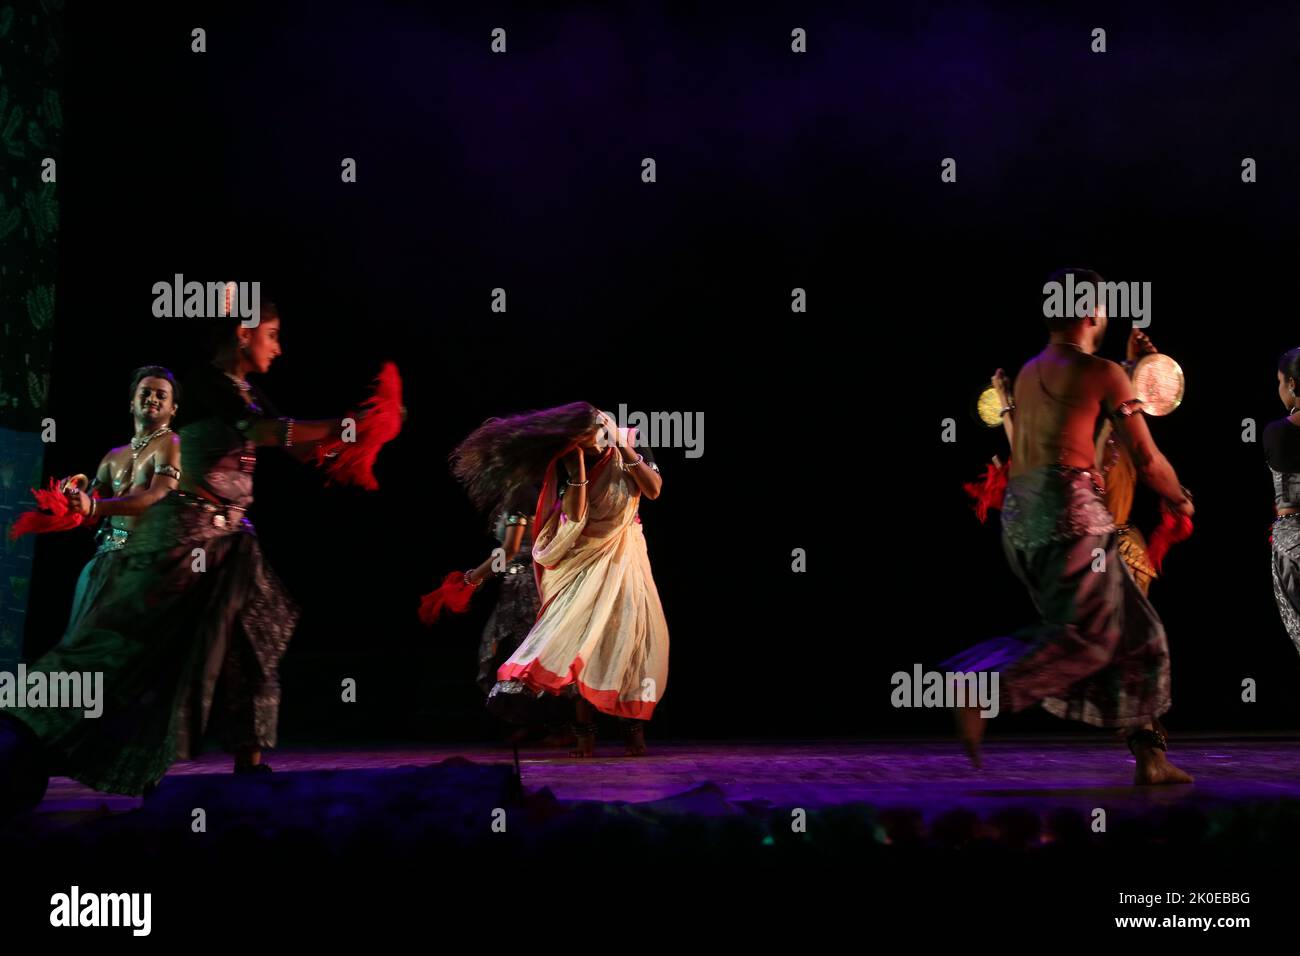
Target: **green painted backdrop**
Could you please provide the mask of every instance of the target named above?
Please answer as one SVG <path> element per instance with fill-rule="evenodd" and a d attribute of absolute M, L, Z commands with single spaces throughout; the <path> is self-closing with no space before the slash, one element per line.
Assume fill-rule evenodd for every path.
<path fill-rule="evenodd" d="M 40 481 L 43 456 L 39 432 L 49 386 L 54 315 L 59 212 L 57 182 L 42 182 L 42 161 L 48 157 L 58 162 L 62 137 L 62 49 L 64 18 L 64 0 L 26 0 L 0 6 L 0 533 L 0 669 L 9 669 L 20 655 L 32 558 L 32 538 L 11 543 L 6 532 L 16 512 L 30 505 L 28 489 Z"/>

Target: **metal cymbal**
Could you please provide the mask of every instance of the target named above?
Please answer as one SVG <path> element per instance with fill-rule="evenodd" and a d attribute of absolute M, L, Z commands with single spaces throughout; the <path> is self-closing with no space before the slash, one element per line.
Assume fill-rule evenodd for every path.
<path fill-rule="evenodd" d="M 984 425 L 991 428 L 1001 427 L 1002 421 L 1001 410 L 1003 406 L 995 388 L 990 381 L 978 395 L 975 402 L 975 417 Z"/>
<path fill-rule="evenodd" d="M 1130 373 L 1136 395 L 1143 402 L 1142 409 L 1145 414 L 1156 416 L 1166 415 L 1178 408 L 1185 394 L 1185 375 L 1179 364 L 1168 355 L 1161 353 L 1152 353 L 1139 358 Z"/>

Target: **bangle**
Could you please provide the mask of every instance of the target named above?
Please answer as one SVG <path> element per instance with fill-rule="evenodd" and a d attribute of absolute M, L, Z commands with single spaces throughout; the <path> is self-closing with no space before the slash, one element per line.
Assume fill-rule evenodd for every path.
<path fill-rule="evenodd" d="M 571 480 L 567 480 L 566 483 L 569 486 L 583 486 L 588 485 L 589 479 L 579 482 L 575 482 Z"/>
<path fill-rule="evenodd" d="M 1137 406 L 1144 404 L 1143 400 L 1135 398 L 1123 402 L 1116 406 L 1111 417 L 1115 418 L 1124 417 L 1129 417 L 1143 410 Z"/>
<path fill-rule="evenodd" d="M 293 436 L 295 420 L 291 418 L 281 418 L 284 427 L 283 447 L 293 447 Z"/>
<path fill-rule="evenodd" d="M 1000 416 L 1004 416 L 1009 413 L 1015 410 L 1015 405 L 1009 405 L 1002 408 L 1000 412 Z"/>
<path fill-rule="evenodd" d="M 466 571 L 463 578 L 465 584 L 475 589 L 481 585 L 481 581 L 477 582 L 471 581 L 470 578 L 471 571 Z"/>
<path fill-rule="evenodd" d="M 625 460 L 621 462 L 623 470 L 629 471 L 636 467 L 644 462 L 644 456 L 639 454 L 638 453 L 636 460 L 630 463 Z"/>
<path fill-rule="evenodd" d="M 87 517 L 92 520 L 95 517 L 97 510 L 98 499 L 92 496 L 90 499 L 91 503 L 89 513 Z"/>

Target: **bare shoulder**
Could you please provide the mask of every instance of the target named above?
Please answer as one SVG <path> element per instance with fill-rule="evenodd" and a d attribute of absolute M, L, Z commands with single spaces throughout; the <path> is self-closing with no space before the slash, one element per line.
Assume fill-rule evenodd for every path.
<path fill-rule="evenodd" d="M 181 448 L 181 437 L 176 433 L 171 431 L 160 444 L 155 454 L 159 460 L 173 462 L 179 459 Z"/>
<path fill-rule="evenodd" d="M 1121 365 L 1109 359 L 1096 355 L 1088 355 L 1087 359 L 1088 363 L 1087 367 L 1090 375 L 1100 382 L 1113 383 L 1118 377 L 1127 380 L 1127 374 Z"/>

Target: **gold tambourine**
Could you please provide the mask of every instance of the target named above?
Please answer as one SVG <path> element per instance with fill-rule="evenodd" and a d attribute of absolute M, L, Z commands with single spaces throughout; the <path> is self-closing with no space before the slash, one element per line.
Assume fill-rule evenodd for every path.
<path fill-rule="evenodd" d="M 1001 412 L 1003 405 L 991 380 L 978 395 L 975 401 L 975 417 L 984 425 L 991 428 L 1002 427 L 1002 416 Z"/>
<path fill-rule="evenodd" d="M 1163 416 L 1179 408 L 1185 392 L 1185 375 L 1179 364 L 1169 356 L 1162 353 L 1153 353 L 1140 357 L 1132 368 L 1131 377 L 1136 395 L 1142 402 L 1142 410 L 1146 415 Z"/>

